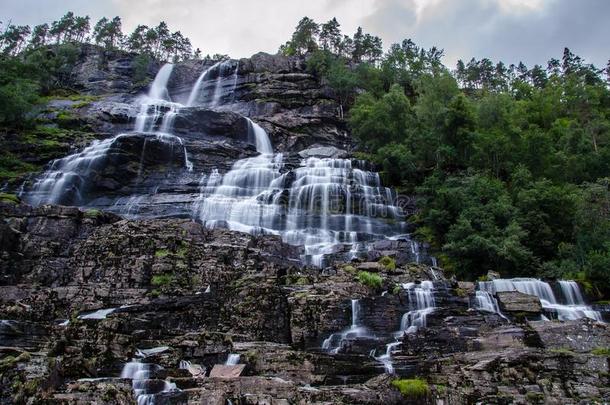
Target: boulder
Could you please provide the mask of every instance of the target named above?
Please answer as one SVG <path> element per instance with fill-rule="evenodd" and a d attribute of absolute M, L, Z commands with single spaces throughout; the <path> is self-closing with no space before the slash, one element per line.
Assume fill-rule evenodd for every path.
<path fill-rule="evenodd" d="M 542 310 L 540 300 L 537 296 L 526 294 L 516 291 L 511 291 L 507 292 L 498 292 L 497 295 L 498 302 L 502 311 L 507 312 L 517 312 L 534 313 L 539 314 Z"/>
<path fill-rule="evenodd" d="M 224 365 L 216 364 L 212 369 L 209 376 L 211 378 L 236 378 L 241 376 L 245 368 L 245 364 L 231 365 Z"/>

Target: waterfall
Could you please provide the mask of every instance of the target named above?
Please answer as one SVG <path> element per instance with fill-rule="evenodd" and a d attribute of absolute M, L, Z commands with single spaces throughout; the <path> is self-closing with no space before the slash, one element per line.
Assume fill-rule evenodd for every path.
<path fill-rule="evenodd" d="M 223 81 L 225 81 L 225 74 L 233 68 L 233 61 L 229 60 L 224 60 L 216 63 L 203 71 L 200 75 L 192 88 L 185 106 L 193 106 L 199 104 L 211 107 L 216 107 L 221 104 L 221 100 L 227 93 L 232 95 L 237 84 L 239 63 L 236 64 L 232 75 L 230 76 L 231 80 L 230 84 L 226 90 L 223 89 Z M 211 91 L 201 94 L 203 89 L 211 80 L 214 80 Z"/>
<path fill-rule="evenodd" d="M 361 337 L 368 337 L 370 336 L 366 328 L 360 324 L 360 301 L 356 299 L 351 299 L 351 314 L 352 316 L 350 328 L 340 333 L 334 333 L 324 340 L 321 348 L 330 353 L 337 354 L 343 346 L 344 341 Z"/>
<path fill-rule="evenodd" d="M 573 320 L 587 317 L 601 322 L 602 318 L 600 313 L 591 309 L 591 307 L 587 306 L 577 283 L 573 281 L 562 280 L 558 283 L 562 292 L 564 303 L 560 303 L 556 297 L 549 283 L 537 279 L 529 278 L 517 278 L 513 279 L 498 279 L 491 281 L 479 282 L 479 289 L 494 295 L 498 292 L 513 291 L 518 291 L 525 294 L 533 295 L 539 298 L 542 306 L 546 310 L 550 313 L 556 313 L 559 320 Z"/>
<path fill-rule="evenodd" d="M 259 153 L 264 154 L 273 154 L 273 149 L 269 138 L 265 130 L 257 124 L 251 120 L 247 118 L 248 126 L 249 138 L 254 138 L 256 149 Z"/>
<path fill-rule="evenodd" d="M 152 83 L 149 90 L 148 97 L 152 99 L 159 100 L 171 100 L 167 87 L 167 84 L 170 78 L 173 71 L 174 65 L 170 63 L 166 64 L 160 69 Z"/>
<path fill-rule="evenodd" d="M 138 405 L 153 405 L 156 394 L 175 391 L 179 391 L 175 384 L 167 381 L 163 381 L 163 387 L 155 383 L 154 378 L 154 373 L 162 369 L 160 365 L 149 363 L 143 363 L 137 360 L 133 360 L 124 365 L 121 373 L 120 378 L 128 379 L 132 379 L 132 388 Z"/>
<path fill-rule="evenodd" d="M 229 366 L 233 366 L 239 364 L 240 356 L 239 354 L 230 353 L 227 358 L 225 365 Z"/>
<path fill-rule="evenodd" d="M 204 181 L 205 174 L 200 182 L 200 197 L 193 210 L 193 216 L 209 227 L 226 226 L 234 230 L 255 233 L 263 232 L 280 235 L 288 244 L 305 246 L 304 262 L 322 268 L 325 256 L 341 250 L 341 245 L 348 245 L 349 249 L 344 255 L 348 258 L 356 257 L 360 252 L 365 253 L 365 243 L 369 240 L 382 239 L 387 236 L 403 234 L 402 210 L 393 205 L 393 194 L 391 190 L 381 186 L 378 173 L 364 170 L 353 166 L 351 159 L 311 158 L 303 159 L 298 167 L 286 173 L 282 154 L 273 155 L 271 142 L 263 128 L 249 120 L 251 142 L 255 144 L 260 155 L 237 161 L 216 187 Z"/>
<path fill-rule="evenodd" d="M 130 134 L 120 134 L 111 138 L 100 141 L 96 140 L 90 145 L 79 152 L 51 162 L 44 173 L 40 175 L 26 194 L 25 199 L 31 204 L 35 206 L 46 203 L 51 204 L 83 205 L 87 203 L 86 194 L 97 172 L 105 168 L 108 156 L 116 141 Z M 173 64 L 166 64 L 160 69 L 151 85 L 147 95 L 138 99 L 140 107 L 134 126 L 134 131 L 147 133 L 142 150 L 141 165 L 143 161 L 147 143 L 150 137 L 171 147 L 178 146 L 184 152 L 184 167 L 188 170 L 192 170 L 192 164 L 188 157 L 188 153 L 182 139 L 171 134 L 174 118 L 179 111 L 180 105 L 171 102 L 167 88 L 167 84 L 173 70 Z M 119 209 L 121 213 L 130 214 L 134 204 L 128 204 L 126 213 Z M 163 117 L 160 127 L 156 128 L 160 117 Z M 140 165 L 139 177 L 142 170 Z"/>
<path fill-rule="evenodd" d="M 499 305 L 496 298 L 488 291 L 480 290 L 475 291 L 475 307 L 480 310 L 484 311 L 498 314 L 501 318 L 507 319 L 505 315 L 503 315 L 499 308 Z"/>
<path fill-rule="evenodd" d="M 401 286 L 408 291 L 410 304 L 416 307 L 405 314 L 404 313 L 401 323 L 401 331 L 408 333 L 412 333 L 416 332 L 418 328 L 426 327 L 427 316 L 434 311 L 435 307 L 434 290 L 433 282 L 426 280 L 421 282 L 421 286 L 417 286 L 413 283 L 406 283 Z"/>
<path fill-rule="evenodd" d="M 382 363 L 387 374 L 394 374 L 394 368 L 392 360 L 392 355 L 402 343 L 399 339 L 406 333 L 415 333 L 418 329 L 426 326 L 426 320 L 428 315 L 434 311 L 435 307 L 434 290 L 433 281 L 425 280 L 418 286 L 413 282 L 402 284 L 402 288 L 408 292 L 409 304 L 412 309 L 403 315 L 401 322 L 400 331 L 395 334 L 396 340 L 387 344 L 385 353 L 380 356 L 375 356 L 375 350 L 371 354 L 376 360 Z"/>

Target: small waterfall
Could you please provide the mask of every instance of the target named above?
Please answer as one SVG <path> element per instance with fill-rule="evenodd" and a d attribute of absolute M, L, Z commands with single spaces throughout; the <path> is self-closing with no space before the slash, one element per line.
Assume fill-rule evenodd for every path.
<path fill-rule="evenodd" d="M 227 358 L 225 365 L 230 366 L 236 365 L 239 364 L 240 356 L 239 354 L 230 353 Z"/>
<path fill-rule="evenodd" d="M 490 292 L 481 290 L 477 290 L 475 293 L 475 307 L 480 310 L 497 314 L 503 318 L 507 319 L 501 312 L 497 300 Z"/>
<path fill-rule="evenodd" d="M 408 291 L 411 307 L 414 303 L 415 308 L 403 315 L 401 323 L 401 331 L 408 333 L 415 333 L 419 327 L 426 327 L 427 316 L 434 311 L 435 307 L 434 290 L 433 282 L 426 280 L 421 282 L 421 286 L 417 286 L 413 283 L 406 283 L 401 286 Z"/>
<path fill-rule="evenodd" d="M 220 105 L 223 98 L 227 98 L 227 94 L 232 96 L 230 101 L 233 101 L 234 91 L 237 84 L 238 76 L 239 63 L 231 60 L 225 60 L 216 63 L 203 71 L 197 80 L 190 93 L 187 101 L 186 106 L 203 105 L 210 107 L 216 107 Z M 214 83 L 210 86 L 211 90 L 206 90 L 206 85 L 207 87 L 212 79 Z M 226 83 L 229 78 L 230 83 L 227 87 Z M 227 75 L 233 70 L 230 76 Z"/>
<path fill-rule="evenodd" d="M 578 284 L 573 281 L 562 280 L 558 283 L 560 287 L 565 303 L 560 303 L 557 299 L 549 283 L 537 279 L 529 278 L 516 278 L 514 279 L 498 279 L 491 281 L 479 282 L 479 289 L 494 295 L 498 292 L 513 291 L 518 291 L 522 293 L 537 296 L 540 300 L 542 307 L 550 313 L 556 313 L 559 320 L 573 320 L 587 317 L 601 322 L 602 318 L 599 312 L 586 305 Z"/>
<path fill-rule="evenodd" d="M 149 90 L 148 97 L 155 100 L 171 100 L 167 87 L 169 80 L 173 71 L 174 65 L 170 63 L 163 65 L 157 74 L 151 85 Z"/>
<path fill-rule="evenodd" d="M 119 378 L 132 379 L 132 388 L 138 405 L 154 405 L 155 395 L 167 392 L 179 391 L 175 384 L 164 380 L 160 383 L 153 378 L 155 372 L 161 370 L 161 366 L 150 363 L 143 363 L 137 360 L 133 360 L 125 364 Z"/>
<path fill-rule="evenodd" d="M 403 315 L 401 322 L 401 330 L 395 334 L 396 341 L 387 344 L 385 353 L 380 356 L 375 356 L 374 350 L 371 354 L 376 360 L 382 363 L 387 374 L 394 374 L 394 368 L 392 360 L 392 355 L 402 343 L 399 339 L 406 333 L 415 333 L 418 329 L 426 326 L 426 319 L 429 314 L 433 312 L 435 308 L 434 289 L 433 283 L 429 280 L 425 280 L 418 286 L 414 283 L 408 283 L 402 284 L 402 288 L 408 292 L 409 304 L 413 309 Z"/>
<path fill-rule="evenodd" d="M 338 353 L 343 346 L 343 342 L 349 339 L 352 339 L 360 337 L 366 337 L 370 336 L 366 328 L 360 324 L 360 301 L 352 298 L 351 303 L 351 309 L 352 319 L 350 328 L 340 333 L 334 333 L 322 342 L 322 349 L 334 354 Z"/>

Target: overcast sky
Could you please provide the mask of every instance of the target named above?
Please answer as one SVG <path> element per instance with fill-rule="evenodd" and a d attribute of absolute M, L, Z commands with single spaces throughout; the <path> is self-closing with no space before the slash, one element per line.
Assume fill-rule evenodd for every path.
<path fill-rule="evenodd" d="M 289 0 L 1 0 L 0 21 L 32 25 L 57 19 L 70 9 L 79 15 L 90 15 L 94 22 L 102 16 L 121 16 L 124 32 L 129 32 L 138 24 L 155 25 L 161 20 L 165 20 L 172 30 L 179 30 L 206 54 L 223 53 L 235 57 L 245 57 L 259 51 L 275 53 L 280 45 L 288 39 L 299 19 L 306 15 L 321 23 L 336 16 L 345 32 L 351 34 L 361 25 L 366 32 L 378 35 L 383 39 L 385 46 L 411 37 L 418 45 L 428 47 L 435 45 L 445 50 L 445 63 L 454 68 L 456 60 L 485 57 L 510 63 L 523 61 L 529 66 L 537 63 L 544 64 L 552 57 L 560 57 L 565 45 L 577 54 L 600 67 L 605 66 L 610 56 L 610 0 L 307 0 L 303 1 Z"/>

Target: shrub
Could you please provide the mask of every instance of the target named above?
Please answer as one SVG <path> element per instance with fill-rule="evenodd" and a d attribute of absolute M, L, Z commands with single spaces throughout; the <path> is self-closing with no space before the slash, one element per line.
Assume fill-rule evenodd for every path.
<path fill-rule="evenodd" d="M 421 379 L 397 379 L 392 381 L 392 385 L 400 391 L 404 398 L 421 398 L 426 396 L 429 394 L 430 390 L 427 382 Z"/>
<path fill-rule="evenodd" d="M 385 270 L 392 271 L 396 269 L 396 263 L 394 259 L 388 256 L 383 256 L 383 257 L 379 259 L 378 263 L 384 266 Z"/>
<path fill-rule="evenodd" d="M 173 280 L 173 276 L 170 274 L 160 274 L 162 275 L 157 275 L 153 276 L 151 280 L 151 284 L 155 286 L 162 286 L 169 285 Z"/>
<path fill-rule="evenodd" d="M 364 271 L 360 271 L 357 275 L 357 280 L 361 283 L 371 288 L 379 288 L 382 286 L 383 282 L 382 278 L 377 274 L 371 273 Z"/>

